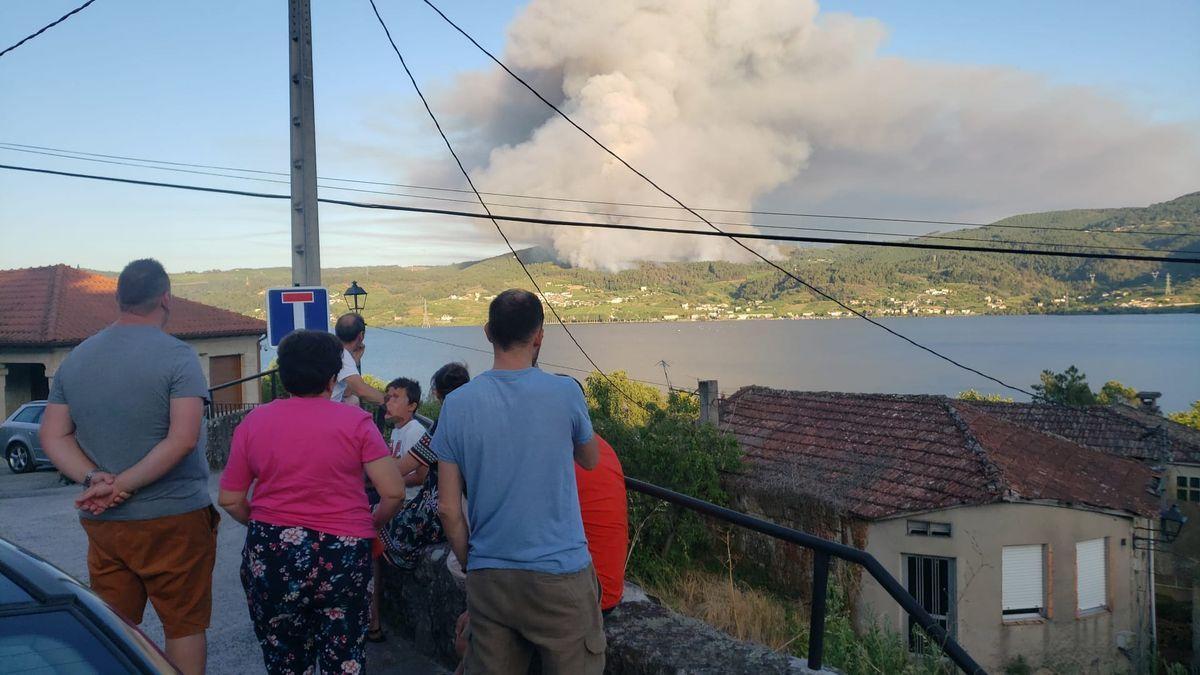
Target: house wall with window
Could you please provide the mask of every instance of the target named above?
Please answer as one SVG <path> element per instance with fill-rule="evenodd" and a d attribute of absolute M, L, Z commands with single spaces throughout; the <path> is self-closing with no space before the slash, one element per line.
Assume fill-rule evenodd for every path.
<path fill-rule="evenodd" d="M 1063 506 L 1023 502 L 960 507 L 870 522 L 866 548 L 936 616 L 941 616 L 956 639 L 987 671 L 1000 672 L 1020 655 L 1033 667 L 1077 668 L 1082 672 L 1124 671 L 1134 663 L 1118 649 L 1124 646 L 1134 659 L 1149 633 L 1149 570 L 1147 552 L 1133 549 L 1134 517 Z M 908 628 L 907 617 L 879 585 L 864 575 L 857 616 L 862 623 L 873 617 L 903 634 Z"/>

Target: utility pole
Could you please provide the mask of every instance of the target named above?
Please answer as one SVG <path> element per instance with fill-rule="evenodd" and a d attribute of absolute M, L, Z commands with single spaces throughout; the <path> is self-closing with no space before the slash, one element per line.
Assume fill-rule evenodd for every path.
<path fill-rule="evenodd" d="M 315 115 L 313 89 L 310 0 L 289 0 L 290 97 L 291 131 L 290 135 L 291 163 L 292 279 L 294 286 L 321 286 L 321 275 L 316 174 Z"/>
<path fill-rule="evenodd" d="M 1171 275 L 1168 271 L 1165 276 L 1165 291 L 1164 293 L 1165 297 L 1170 297 L 1172 293 L 1171 288 Z"/>

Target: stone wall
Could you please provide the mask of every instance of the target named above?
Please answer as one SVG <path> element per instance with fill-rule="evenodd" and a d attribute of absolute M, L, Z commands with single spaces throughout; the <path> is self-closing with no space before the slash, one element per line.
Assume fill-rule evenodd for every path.
<path fill-rule="evenodd" d="M 210 468 L 214 470 L 222 469 L 225 465 L 229 455 L 234 430 L 237 426 L 253 407 L 248 407 L 244 410 L 224 414 L 211 418 L 205 418 L 206 433 L 205 438 L 205 452 Z"/>
<path fill-rule="evenodd" d="M 635 587 L 627 585 L 626 599 L 605 618 L 605 629 L 608 642 L 606 672 L 610 675 L 743 674 L 812 673 L 801 660 L 775 652 L 761 645 L 739 641 L 697 620 L 683 616 L 652 602 Z M 410 639 L 417 649 L 452 668 L 456 661 L 453 645 L 455 620 L 465 608 L 465 591 L 446 568 L 447 546 L 429 547 L 415 571 L 403 572 L 386 565 L 383 577 L 383 620 L 389 629 Z"/>

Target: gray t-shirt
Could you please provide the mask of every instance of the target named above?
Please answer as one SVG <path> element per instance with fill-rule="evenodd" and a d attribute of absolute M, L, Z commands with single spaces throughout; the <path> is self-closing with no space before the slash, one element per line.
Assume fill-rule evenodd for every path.
<path fill-rule="evenodd" d="M 166 437 L 170 425 L 170 399 L 192 397 L 208 398 L 208 389 L 196 352 L 188 345 L 153 326 L 114 324 L 83 342 L 71 352 L 54 376 L 49 402 L 68 405 L 80 447 L 98 467 L 116 474 L 136 464 Z M 109 510 L 94 518 L 101 520 L 145 520 L 184 513 L 209 506 L 208 473 L 204 450 L 203 428 L 195 450 L 156 482 L 142 488 L 121 506 Z M 84 518 L 93 518 L 90 513 L 80 512 Z"/>

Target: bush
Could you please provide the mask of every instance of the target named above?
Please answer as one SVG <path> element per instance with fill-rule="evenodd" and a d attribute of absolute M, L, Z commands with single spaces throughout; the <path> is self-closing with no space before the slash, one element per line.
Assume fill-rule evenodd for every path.
<path fill-rule="evenodd" d="M 674 392 L 665 396 L 655 388 L 630 381 L 622 371 L 609 373 L 608 379 L 596 372 L 587 378 L 586 395 L 596 432 L 615 448 L 627 475 L 710 502 L 724 504 L 729 501 L 720 483 L 720 474 L 738 469 L 741 453 L 734 438 L 712 426 L 698 424 L 698 403 L 690 395 Z M 697 563 L 712 544 L 711 532 L 700 516 L 632 491 L 629 496 L 629 515 L 631 534 L 628 574 L 643 582 L 674 579 L 678 570 Z"/>

